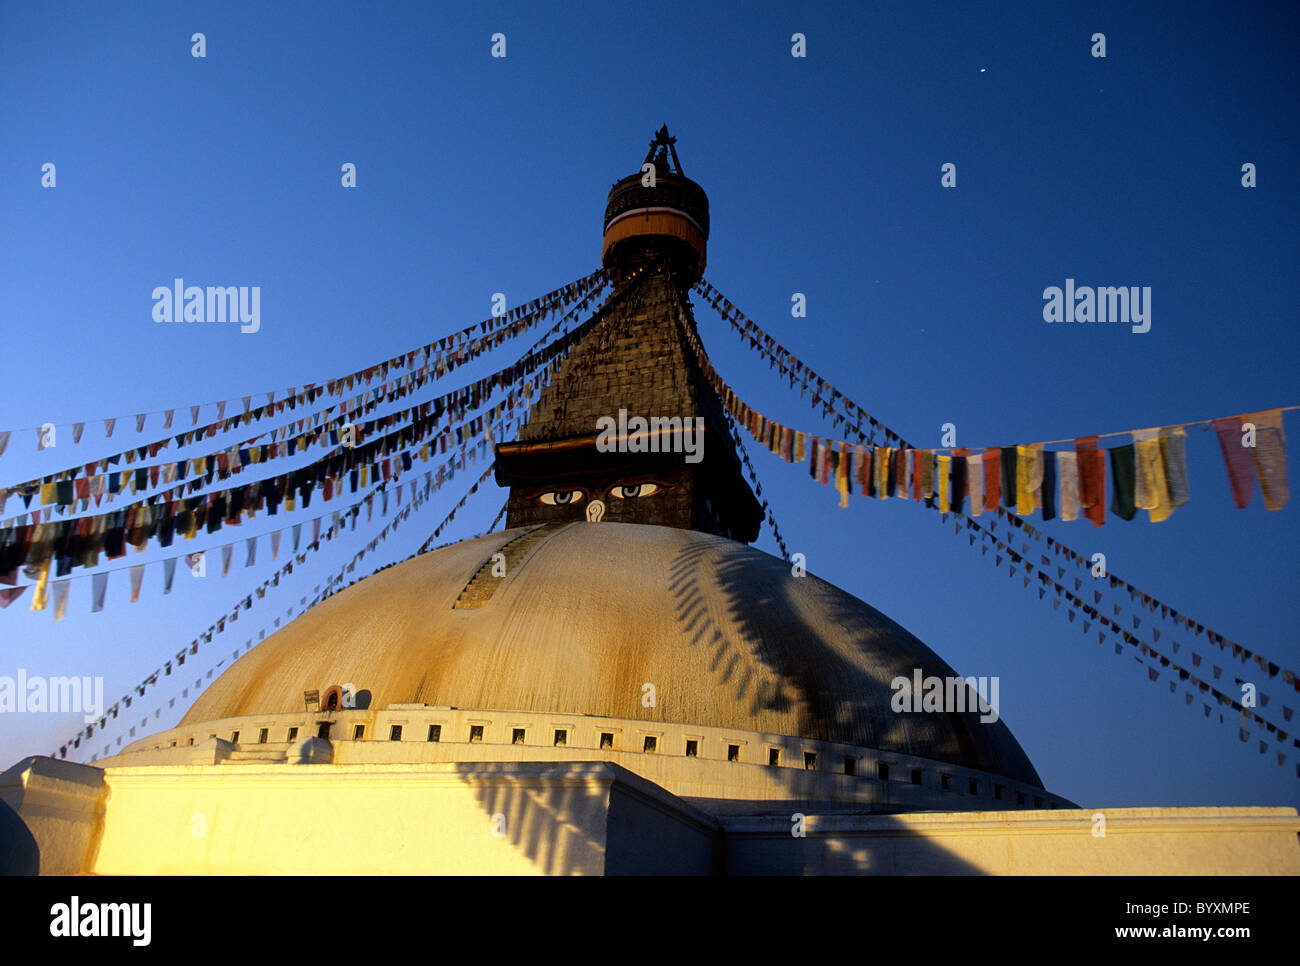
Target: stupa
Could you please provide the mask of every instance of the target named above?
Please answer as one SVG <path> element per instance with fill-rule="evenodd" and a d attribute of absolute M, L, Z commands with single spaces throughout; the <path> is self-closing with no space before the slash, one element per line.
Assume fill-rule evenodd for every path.
<path fill-rule="evenodd" d="M 416 556 L 327 599 L 241 657 L 198 698 L 176 727 L 144 738 L 92 766 L 33 757 L 6 773 L 9 800 L 40 844 L 40 870 L 122 873 L 648 873 L 1209 871 L 1294 863 L 1294 810 L 1246 809 L 1222 825 L 1192 809 L 1107 809 L 1114 847 L 1096 836 L 1096 816 L 1048 790 L 1005 723 L 982 714 L 973 695 L 967 710 L 896 712 L 894 679 L 960 676 L 925 644 L 870 605 L 754 546 L 764 512 L 743 476 L 723 407 L 701 373 L 689 289 L 704 269 L 709 228 L 708 196 L 683 171 L 666 127 L 657 133 L 641 170 L 616 182 L 608 193 L 601 256 L 614 288 L 585 337 L 542 393 L 518 439 L 496 447 L 496 481 L 510 491 L 505 529 Z M 40 825 L 40 808 L 57 801 L 59 825 Z"/>

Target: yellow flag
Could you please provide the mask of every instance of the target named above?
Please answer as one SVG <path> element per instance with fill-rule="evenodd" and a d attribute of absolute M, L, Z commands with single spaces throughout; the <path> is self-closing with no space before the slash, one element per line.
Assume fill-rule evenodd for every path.
<path fill-rule="evenodd" d="M 1135 442 L 1135 464 L 1136 468 L 1135 503 L 1138 508 L 1148 509 L 1150 522 L 1161 522 L 1169 517 L 1174 509 L 1165 470 L 1158 429 L 1133 431 L 1132 435 Z"/>
<path fill-rule="evenodd" d="M 839 507 L 844 508 L 848 506 L 850 476 L 849 472 L 850 460 L 850 453 L 846 442 L 841 442 L 836 477 L 836 485 L 840 495 Z"/>
<path fill-rule="evenodd" d="M 1041 486 L 1042 476 L 1042 444 L 1017 445 L 1016 488 L 1016 513 L 1021 516 L 1031 515 L 1038 506 L 1038 491 Z"/>
<path fill-rule="evenodd" d="M 48 579 L 52 556 L 47 558 L 40 566 L 40 573 L 30 608 L 31 611 L 39 611 L 45 609 L 48 599 Z"/>

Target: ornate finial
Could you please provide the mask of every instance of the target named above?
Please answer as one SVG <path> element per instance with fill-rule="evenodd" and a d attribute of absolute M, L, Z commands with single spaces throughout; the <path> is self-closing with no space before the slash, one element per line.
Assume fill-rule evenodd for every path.
<path fill-rule="evenodd" d="M 650 142 L 649 149 L 643 163 L 653 162 L 661 172 L 670 170 L 668 162 L 668 153 L 671 152 L 673 169 L 678 174 L 685 176 L 675 149 L 676 138 L 670 136 L 665 123 L 656 133 L 655 138 Z M 656 148 L 660 149 L 656 156 Z"/>

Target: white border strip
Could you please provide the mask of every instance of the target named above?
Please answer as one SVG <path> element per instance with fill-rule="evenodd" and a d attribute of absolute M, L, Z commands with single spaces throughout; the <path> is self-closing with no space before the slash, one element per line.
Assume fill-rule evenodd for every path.
<path fill-rule="evenodd" d="M 621 214 L 611 221 L 605 230 L 607 232 L 622 220 L 639 215 L 647 215 L 655 213 L 672 213 L 680 216 L 692 224 L 703 236 L 705 233 L 701 226 L 690 216 L 680 209 L 669 207 L 650 207 L 630 210 Z"/>

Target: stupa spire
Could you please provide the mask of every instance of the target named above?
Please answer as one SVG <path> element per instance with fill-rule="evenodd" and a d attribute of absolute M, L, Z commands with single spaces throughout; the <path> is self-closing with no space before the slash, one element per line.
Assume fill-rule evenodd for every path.
<path fill-rule="evenodd" d="M 703 269 L 709 210 L 704 190 L 681 174 L 674 143 L 665 126 L 656 134 L 647 157 L 671 158 L 676 172 L 652 160 L 656 170 L 630 175 L 615 183 L 607 198 L 604 261 L 617 286 L 590 329 L 542 393 L 517 441 L 496 447 L 496 481 L 511 488 L 506 526 L 591 519 L 672 526 L 718 534 L 749 543 L 757 537 L 764 513 L 743 477 L 721 402 L 700 371 L 690 344 L 695 325 L 685 291 Z"/>
<path fill-rule="evenodd" d="M 702 275 L 705 268 L 709 230 L 709 208 L 707 195 L 699 185 L 684 175 L 676 148 L 676 141 L 664 124 L 651 141 L 640 170 L 617 181 L 607 195 L 601 263 L 619 286 L 635 276 L 637 269 L 653 264 L 667 264 L 675 283 L 683 293 Z"/>

